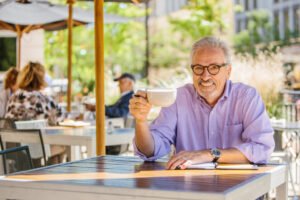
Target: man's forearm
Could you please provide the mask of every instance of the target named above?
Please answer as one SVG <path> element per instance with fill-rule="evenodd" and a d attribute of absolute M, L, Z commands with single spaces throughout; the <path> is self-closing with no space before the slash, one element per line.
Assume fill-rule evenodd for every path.
<path fill-rule="evenodd" d="M 220 163 L 249 163 L 249 161 L 245 155 L 242 152 L 235 148 L 231 148 L 227 149 L 220 149 L 221 155 L 217 162 Z"/>
<path fill-rule="evenodd" d="M 135 142 L 138 149 L 138 150 L 146 156 L 148 157 L 152 157 L 154 154 L 154 141 L 149 129 L 149 126 L 146 121 L 144 122 L 138 122 L 137 120 L 136 124 L 135 135 Z"/>

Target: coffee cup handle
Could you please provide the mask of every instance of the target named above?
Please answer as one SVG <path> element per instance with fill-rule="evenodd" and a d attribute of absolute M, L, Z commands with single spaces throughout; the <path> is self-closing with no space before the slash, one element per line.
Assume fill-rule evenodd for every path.
<path fill-rule="evenodd" d="M 142 97 L 140 95 L 136 94 L 134 94 L 134 97 Z M 147 93 L 147 89 L 141 89 L 144 91 Z"/>

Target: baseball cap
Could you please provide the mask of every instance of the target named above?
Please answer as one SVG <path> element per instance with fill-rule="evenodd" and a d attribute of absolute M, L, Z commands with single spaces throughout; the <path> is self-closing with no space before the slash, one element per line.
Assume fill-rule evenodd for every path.
<path fill-rule="evenodd" d="M 135 81 L 135 77 L 131 74 L 129 73 L 123 73 L 122 75 L 117 78 L 114 79 L 114 81 L 117 81 L 124 78 L 129 78 L 134 81 Z"/>

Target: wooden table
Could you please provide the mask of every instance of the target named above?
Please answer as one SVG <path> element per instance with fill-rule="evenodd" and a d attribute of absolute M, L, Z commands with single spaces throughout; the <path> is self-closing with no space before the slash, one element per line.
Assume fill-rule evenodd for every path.
<path fill-rule="evenodd" d="M 67 127 L 59 126 L 55 126 L 53 127 L 47 127 L 42 130 L 44 142 L 45 144 L 56 145 L 63 145 L 70 146 L 74 149 L 74 146 L 86 146 L 87 150 L 87 156 L 88 158 L 96 156 L 96 126 L 91 126 L 76 128 Z M 122 129 L 116 128 L 110 133 L 106 134 L 105 142 L 106 146 L 118 145 L 123 144 L 128 144 L 132 143 L 133 137 L 134 137 L 135 129 L 130 128 Z M 28 134 L 16 133 L 12 134 L 10 133 L 5 135 L 5 142 L 24 142 L 25 138 L 27 143 L 36 143 L 35 140 L 30 141 L 30 135 Z M 76 159 L 72 150 L 71 156 L 71 160 L 76 160 Z"/>
<path fill-rule="evenodd" d="M 0 199 L 15 199 L 26 200 L 37 199 L 50 200 L 54 199 L 73 200 L 111 200 L 120 199 L 124 200 L 137 199 L 148 200 L 159 199 L 172 200 L 170 199 L 227 200 L 253 200 L 274 188 L 277 188 L 277 199 L 283 200 L 287 200 L 287 186 L 286 182 L 287 178 L 285 165 L 274 165 L 259 167 L 259 170 L 165 170 L 165 162 L 144 162 L 136 157 L 103 156 L 73 162 L 56 165 L 4 177 L 0 177 Z"/>

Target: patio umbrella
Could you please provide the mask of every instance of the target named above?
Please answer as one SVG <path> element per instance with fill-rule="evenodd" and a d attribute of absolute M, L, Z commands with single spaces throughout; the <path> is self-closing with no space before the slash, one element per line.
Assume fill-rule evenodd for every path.
<path fill-rule="evenodd" d="M 104 1 L 107 2 L 115 2 L 134 3 L 147 2 L 150 0 L 94 0 L 95 18 L 95 70 L 96 82 L 95 86 L 96 96 L 96 145 L 97 155 L 105 155 L 105 116 L 104 93 L 104 49 L 103 34 L 104 36 L 103 25 L 104 20 L 103 11 L 103 5 Z M 94 1 L 92 0 L 83 0 L 86 1 Z"/>
<path fill-rule="evenodd" d="M 22 35 L 36 29 L 53 30 L 58 30 L 67 28 L 68 20 L 68 7 L 63 5 L 56 5 L 51 3 L 47 1 L 40 1 L 34 0 L 30 1 L 26 0 L 21 1 L 11 0 L 6 0 L 0 4 L 0 30 L 9 30 L 17 33 L 18 37 L 18 67 L 19 69 L 20 47 L 21 49 L 20 43 Z M 94 22 L 94 12 L 91 10 L 85 10 L 78 8 L 73 8 L 73 22 L 75 26 L 80 25 L 86 24 Z M 104 23 L 126 22 L 128 19 L 123 17 L 110 14 L 104 14 Z"/>
<path fill-rule="evenodd" d="M 71 109 L 71 81 L 72 62 L 71 58 L 72 52 L 72 26 L 82 25 L 94 22 L 94 12 L 91 10 L 85 10 L 78 8 L 72 8 L 72 4 L 75 0 L 68 0 L 69 8 L 69 15 L 68 12 L 68 7 L 63 5 L 56 5 L 47 1 L 27 0 L 22 0 L 18 1 L 14 0 L 6 0 L 0 4 L 0 30 L 9 30 L 17 33 L 17 45 L 18 49 L 17 58 L 17 68 L 20 69 L 20 63 L 21 41 L 22 35 L 36 29 L 53 30 L 57 30 L 69 28 L 68 51 L 68 97 L 67 108 L 70 113 Z M 104 14 L 104 23 L 109 23 L 124 22 L 128 21 L 128 18 L 123 17 L 110 14 Z"/>

